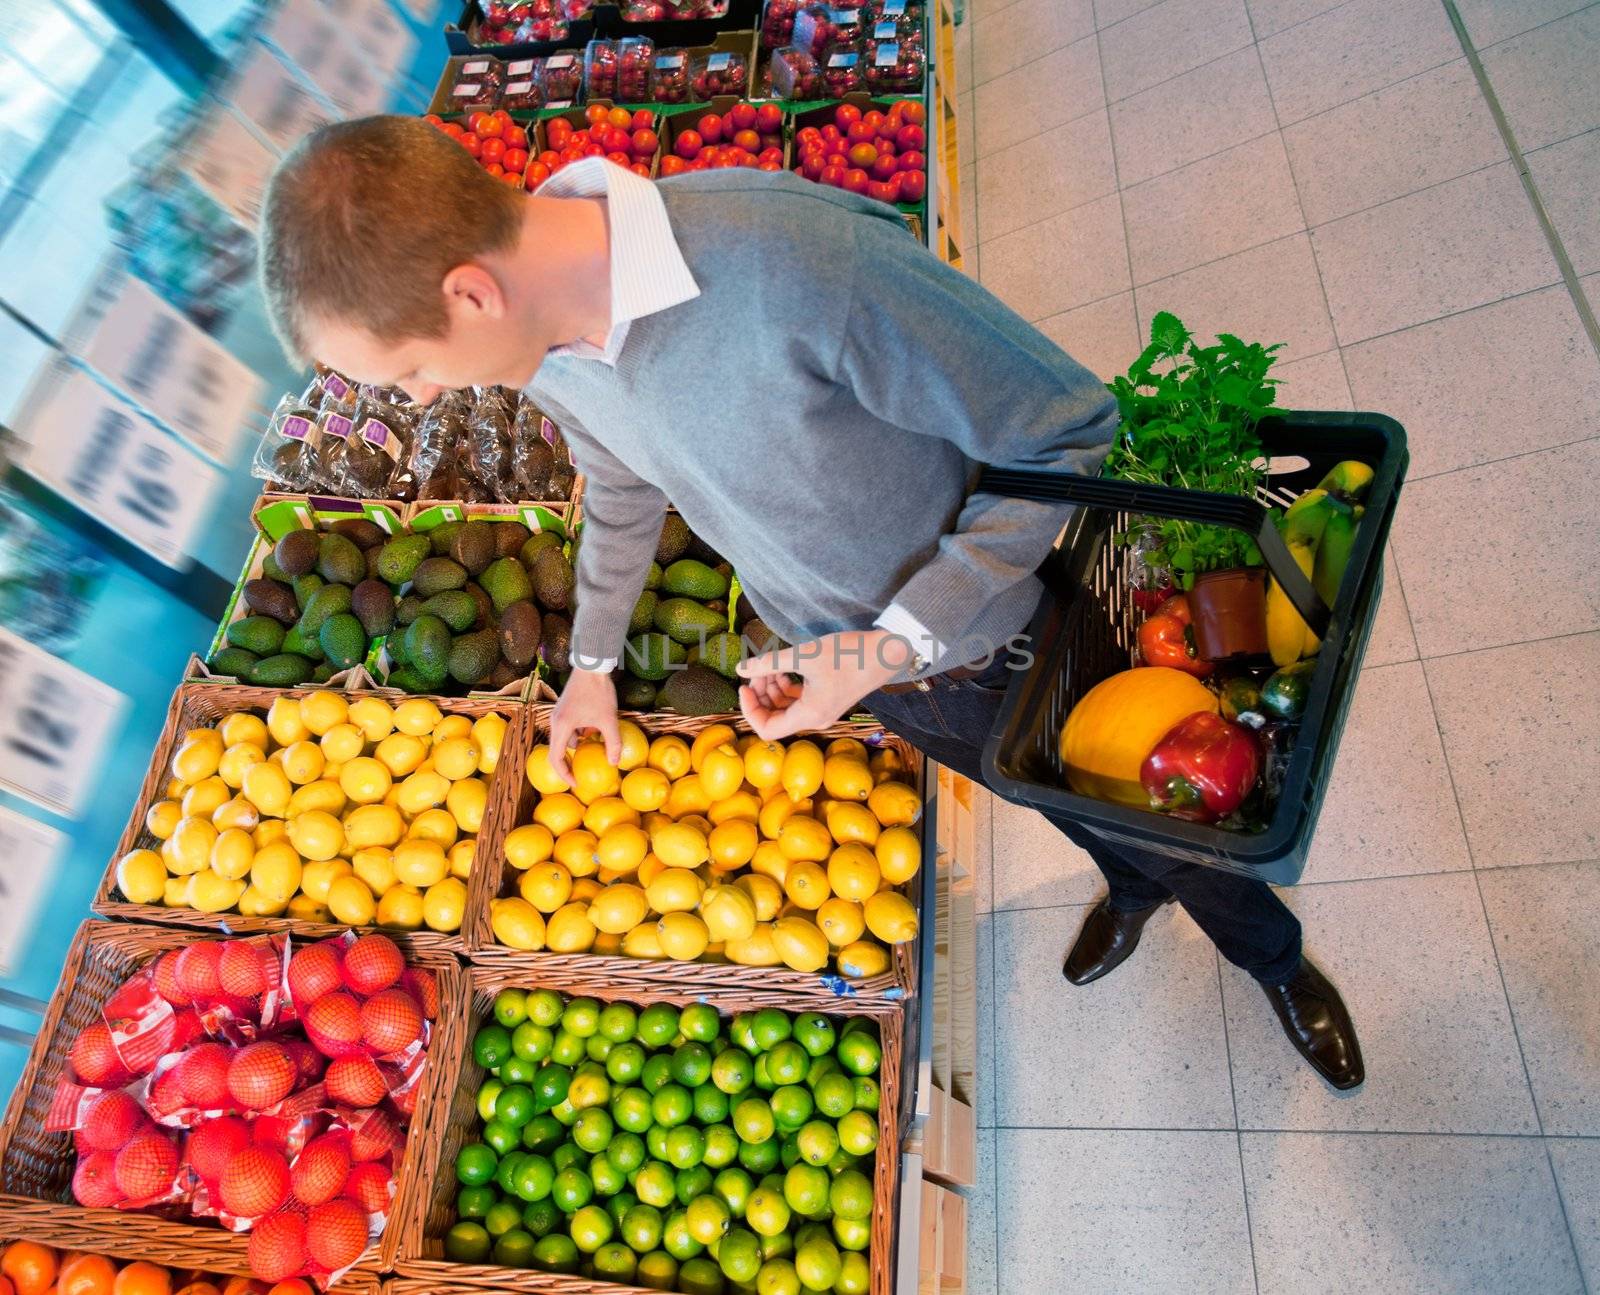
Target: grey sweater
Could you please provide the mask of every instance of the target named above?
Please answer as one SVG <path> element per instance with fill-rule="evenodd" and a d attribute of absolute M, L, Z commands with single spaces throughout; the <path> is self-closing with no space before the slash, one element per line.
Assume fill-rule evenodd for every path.
<path fill-rule="evenodd" d="M 654 552 L 668 499 L 694 531 L 731 562 L 761 619 L 792 644 L 846 628 L 866 629 L 893 603 L 947 649 L 928 669 L 947 668 L 979 658 L 1024 627 L 1042 590 L 1032 573 L 1054 544 L 1072 508 L 968 492 L 982 464 L 1094 472 L 1117 426 L 1115 405 L 1102 383 L 984 289 L 919 246 L 892 208 L 793 176 L 726 169 L 675 177 L 659 184 L 672 228 L 701 296 L 633 322 L 615 366 L 569 355 L 549 355 L 527 390 L 561 425 L 586 480 L 573 643 L 575 661 L 618 657 Z"/>

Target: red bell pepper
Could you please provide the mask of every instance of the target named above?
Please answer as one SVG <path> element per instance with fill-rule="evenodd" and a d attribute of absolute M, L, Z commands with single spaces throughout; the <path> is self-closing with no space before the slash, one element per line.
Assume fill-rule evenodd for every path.
<path fill-rule="evenodd" d="M 1141 765 L 1141 782 L 1155 808 L 1178 818 L 1212 823 L 1237 809 L 1254 786 L 1261 772 L 1262 758 L 1258 739 L 1249 729 L 1208 712 L 1197 712 L 1182 720 L 1165 735 Z"/>
<path fill-rule="evenodd" d="M 1208 676 L 1214 668 L 1212 663 L 1198 658 L 1191 627 L 1191 612 L 1185 596 L 1178 594 L 1164 601 L 1156 612 L 1143 621 L 1138 630 L 1138 639 L 1141 656 L 1146 665 L 1175 668 L 1200 678 Z"/>

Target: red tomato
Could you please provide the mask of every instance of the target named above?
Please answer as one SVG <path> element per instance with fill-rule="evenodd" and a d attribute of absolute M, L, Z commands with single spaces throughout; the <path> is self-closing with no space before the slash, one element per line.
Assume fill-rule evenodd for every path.
<path fill-rule="evenodd" d="M 760 165 L 756 155 L 748 152 L 741 152 L 738 157 L 738 165 L 743 168 L 750 169 L 758 169 Z"/>
<path fill-rule="evenodd" d="M 478 156 L 485 163 L 501 162 L 507 150 L 504 140 L 500 136 L 492 135 L 482 139 Z"/>
<path fill-rule="evenodd" d="M 783 170 L 781 162 L 763 162 L 758 165 L 757 169 L 764 172 L 779 172 Z"/>
<path fill-rule="evenodd" d="M 922 171 L 926 169 L 926 155 L 917 151 L 908 151 L 900 154 L 896 159 L 898 169 L 902 171 Z"/>
<path fill-rule="evenodd" d="M 597 103 L 588 105 L 585 111 L 586 119 L 592 124 L 601 123 L 608 119 L 611 110 L 604 104 Z"/>
<path fill-rule="evenodd" d="M 926 117 L 925 105 L 921 102 L 916 100 L 903 101 L 903 108 L 902 117 L 905 122 L 910 124 L 925 125 Z"/>
<path fill-rule="evenodd" d="M 899 193 L 899 201 L 913 203 L 922 201 L 926 194 L 927 181 L 926 174 L 921 170 L 914 171 L 909 170 L 898 173 Z"/>
<path fill-rule="evenodd" d="M 878 151 L 875 146 L 869 143 L 858 143 L 849 148 L 848 159 L 852 166 L 863 168 L 872 168 L 879 158 Z"/>
<path fill-rule="evenodd" d="M 677 135 L 674 144 L 674 152 L 679 156 L 687 160 L 693 160 L 698 157 L 705 143 L 703 136 L 699 132 L 692 130 L 684 130 Z"/>
<path fill-rule="evenodd" d="M 755 128 L 763 134 L 774 134 L 781 131 L 782 121 L 782 112 L 779 106 L 773 103 L 763 103 L 756 110 Z"/>
<path fill-rule="evenodd" d="M 586 158 L 591 157 L 601 157 L 605 155 L 605 150 L 601 145 L 592 142 L 583 147 L 582 156 Z"/>
<path fill-rule="evenodd" d="M 823 142 L 824 137 L 823 132 L 814 127 L 808 126 L 797 131 L 795 137 L 797 146 L 803 147 L 813 143 L 819 145 Z"/>
<path fill-rule="evenodd" d="M 493 114 L 476 114 L 479 119 L 474 128 L 481 138 L 488 139 L 502 136 L 505 128 L 505 123 Z"/>
<path fill-rule="evenodd" d="M 894 139 L 900 124 L 886 117 L 875 125 L 875 135 L 880 138 Z"/>
<path fill-rule="evenodd" d="M 612 126 L 620 129 L 625 128 L 632 128 L 633 112 L 628 109 L 620 107 L 613 107 L 609 113 L 609 121 Z"/>
<path fill-rule="evenodd" d="M 926 139 L 926 133 L 922 126 L 911 124 L 900 126 L 895 136 L 896 142 L 901 150 L 921 150 L 925 147 Z"/>
<path fill-rule="evenodd" d="M 837 166 L 842 169 L 848 169 L 850 164 L 849 159 L 846 153 L 836 151 L 826 155 L 825 160 L 825 165 L 832 166 Z"/>
<path fill-rule="evenodd" d="M 453 122 L 445 122 L 440 128 L 450 136 L 459 140 L 465 132 L 460 124 Z"/>
<path fill-rule="evenodd" d="M 873 126 L 863 121 L 851 123 L 846 133 L 846 137 L 851 143 L 872 142 L 877 138 L 877 133 Z"/>
<path fill-rule="evenodd" d="M 572 147 L 562 151 L 560 157 L 563 164 L 569 164 L 583 159 L 585 155 L 582 147 Z"/>
<path fill-rule="evenodd" d="M 634 131 L 631 138 L 633 151 L 636 156 L 647 157 L 655 153 L 659 144 L 659 137 L 653 129 L 642 128 Z"/>
<path fill-rule="evenodd" d="M 525 173 L 527 184 L 531 188 L 549 178 L 552 173 L 551 166 L 541 160 L 530 162 L 525 169 Z"/>
<path fill-rule="evenodd" d="M 823 142 L 841 142 L 845 137 L 843 131 L 835 125 L 826 125 L 821 129 L 820 134 Z"/>
<path fill-rule="evenodd" d="M 503 137 L 506 141 L 508 148 L 528 149 L 529 144 L 527 131 L 522 127 L 514 124 L 506 128 Z"/>
<path fill-rule="evenodd" d="M 874 140 L 873 143 L 880 155 L 894 156 L 897 150 L 893 138 L 881 137 Z"/>
<path fill-rule="evenodd" d="M 560 159 L 558 152 L 552 149 L 548 149 L 539 154 L 537 160 L 548 168 L 553 166 L 559 163 Z"/>
<path fill-rule="evenodd" d="M 482 136 L 484 132 L 480 130 L 481 124 L 490 117 L 490 113 L 482 111 L 476 111 L 469 114 L 466 120 L 467 129 Z"/>
<path fill-rule="evenodd" d="M 506 174 L 504 167 L 497 163 L 489 163 L 483 168 L 488 174 L 497 178 Z"/>
<path fill-rule="evenodd" d="M 759 134 L 751 129 L 741 129 L 732 136 L 732 143 L 737 146 L 753 154 L 759 152 L 763 145 Z"/>
<path fill-rule="evenodd" d="M 757 160 L 763 164 L 771 162 L 781 164 L 783 160 L 782 149 L 778 147 L 766 147 L 761 150 Z"/>
<path fill-rule="evenodd" d="M 781 133 L 775 132 L 770 133 L 766 132 L 761 132 L 759 136 L 762 148 L 775 147 L 782 147 L 782 138 Z"/>
<path fill-rule="evenodd" d="M 647 163 L 636 161 L 631 163 L 629 169 L 634 173 L 646 179 L 651 178 L 650 171 L 650 167 Z"/>
<path fill-rule="evenodd" d="M 660 165 L 660 175 L 665 176 L 676 175 L 684 172 L 687 168 L 687 164 L 683 158 L 674 154 L 667 154 L 662 157 Z"/>
<path fill-rule="evenodd" d="M 843 188 L 846 168 L 830 164 L 824 168 L 819 178 L 821 183 L 838 188 Z"/>
<path fill-rule="evenodd" d="M 546 139 L 551 148 L 558 150 L 564 146 L 565 141 L 570 140 L 574 132 L 574 127 L 566 118 L 551 118 L 546 124 Z"/>
<path fill-rule="evenodd" d="M 747 102 L 740 102 L 731 108 L 728 115 L 736 130 L 748 130 L 756 125 L 758 114 L 755 106 Z"/>
<path fill-rule="evenodd" d="M 858 168 L 853 168 L 845 171 L 842 187 L 851 192 L 864 193 L 870 181 L 867 171 Z"/>
<path fill-rule="evenodd" d="M 529 158 L 527 151 L 519 148 L 507 148 L 501 160 L 502 164 L 507 171 L 523 172 L 526 168 Z"/>
<path fill-rule="evenodd" d="M 717 169 L 735 168 L 740 165 L 736 151 L 724 150 L 713 165 Z"/>
<path fill-rule="evenodd" d="M 654 125 L 654 115 L 648 109 L 639 109 L 632 114 L 631 128 L 636 131 L 646 129 L 652 129 Z"/>
<path fill-rule="evenodd" d="M 874 180 L 868 183 L 865 190 L 867 196 L 881 202 L 891 203 L 895 201 L 896 187 L 881 181 Z"/>
<path fill-rule="evenodd" d="M 429 113 L 424 116 L 424 120 L 435 126 L 440 126 L 444 124 L 442 118 L 436 114 Z"/>
<path fill-rule="evenodd" d="M 871 109 L 861 116 L 861 120 L 876 132 L 878 127 L 886 120 L 885 115 L 881 110 Z"/>
<path fill-rule="evenodd" d="M 710 168 L 703 156 L 696 158 L 688 164 L 689 171 L 704 171 Z"/>
<path fill-rule="evenodd" d="M 459 136 L 459 140 L 473 158 L 480 157 L 482 142 L 477 134 L 469 131 Z"/>
<path fill-rule="evenodd" d="M 697 125 L 699 133 L 706 144 L 715 144 L 721 142 L 723 135 L 723 119 L 715 113 L 707 113 L 698 120 Z"/>
<path fill-rule="evenodd" d="M 525 184 L 524 175 L 519 172 L 505 171 L 499 178 L 505 183 L 512 187 L 519 188 L 523 188 Z"/>
<path fill-rule="evenodd" d="M 613 151 L 605 154 L 607 160 L 625 168 L 630 167 L 633 160 L 629 153 Z"/>
<path fill-rule="evenodd" d="M 803 161 L 799 168 L 806 178 L 815 181 L 820 179 L 826 167 L 823 158 L 816 154 L 810 154 Z"/>
<path fill-rule="evenodd" d="M 860 109 L 852 104 L 844 103 L 837 108 L 835 114 L 835 125 L 842 131 L 862 119 L 862 114 Z"/>
<path fill-rule="evenodd" d="M 889 154 L 880 154 L 871 168 L 874 178 L 880 181 L 887 181 L 894 175 L 898 173 L 898 166 L 896 158 Z"/>

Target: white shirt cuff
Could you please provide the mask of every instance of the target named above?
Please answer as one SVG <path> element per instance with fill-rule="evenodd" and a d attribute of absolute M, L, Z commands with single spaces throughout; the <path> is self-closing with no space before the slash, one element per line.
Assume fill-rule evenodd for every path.
<path fill-rule="evenodd" d="M 947 648 L 932 635 L 915 616 L 897 602 L 886 608 L 874 622 L 874 627 L 882 629 L 909 642 L 917 655 L 931 664 L 937 662 L 945 655 Z"/>
<path fill-rule="evenodd" d="M 571 663 L 571 668 L 575 671 L 584 671 L 598 673 L 611 673 L 616 669 L 619 663 L 619 658 L 603 658 L 594 661 L 574 659 Z"/>

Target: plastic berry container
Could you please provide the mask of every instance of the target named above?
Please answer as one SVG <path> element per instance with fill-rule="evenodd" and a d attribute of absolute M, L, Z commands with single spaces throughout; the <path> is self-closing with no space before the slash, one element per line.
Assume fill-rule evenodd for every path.
<path fill-rule="evenodd" d="M 760 25 L 762 48 L 776 50 L 791 44 L 795 19 L 800 7 L 801 0 L 765 0 Z"/>
<path fill-rule="evenodd" d="M 818 3 L 805 5 L 796 15 L 791 43 L 808 50 L 820 58 L 829 47 L 856 40 L 863 30 L 858 10 L 838 8 Z"/>
<path fill-rule="evenodd" d="M 867 41 L 877 43 L 894 42 L 920 50 L 923 49 L 923 28 L 921 23 L 903 16 L 899 18 L 880 18 L 867 23 L 864 34 Z"/>
<path fill-rule="evenodd" d="M 538 83 L 541 59 L 521 59 L 507 62 L 504 66 L 506 79 L 502 92 L 499 106 L 508 111 L 533 111 L 543 106 L 543 96 Z"/>
<path fill-rule="evenodd" d="M 617 42 L 616 100 L 625 103 L 643 103 L 649 101 L 655 54 L 654 42 L 646 37 L 627 37 Z"/>
<path fill-rule="evenodd" d="M 725 51 L 718 51 L 695 59 L 691 66 L 691 95 L 697 102 L 706 102 L 718 95 L 744 95 L 748 87 L 748 61 L 743 55 Z"/>
<path fill-rule="evenodd" d="M 578 56 L 570 51 L 549 55 L 543 60 L 538 70 L 538 80 L 545 105 L 573 104 L 579 100 L 582 86 L 583 67 Z"/>
<path fill-rule="evenodd" d="M 583 61 L 583 78 L 584 94 L 587 100 L 603 99 L 614 100 L 618 97 L 618 60 L 617 43 L 611 40 L 593 39 L 586 45 Z"/>
<path fill-rule="evenodd" d="M 690 101 L 690 62 L 686 49 L 670 49 L 656 54 L 651 67 L 649 82 L 649 100 L 666 104 L 678 104 Z"/>
<path fill-rule="evenodd" d="M 482 56 L 463 59 L 455 69 L 450 92 L 450 111 L 463 113 L 480 110 L 493 110 L 498 104 L 502 87 L 505 81 L 504 66 L 499 59 Z"/>
<path fill-rule="evenodd" d="M 822 97 L 836 99 L 843 98 L 846 94 L 864 89 L 866 85 L 862 67 L 863 59 L 862 52 L 854 43 L 837 45 L 829 49 L 820 60 L 820 74 L 822 86 Z"/>
<path fill-rule="evenodd" d="M 807 50 L 794 45 L 774 51 L 771 64 L 772 91 L 777 98 L 789 100 L 809 100 L 823 97 L 820 62 Z"/>
<path fill-rule="evenodd" d="M 921 48 L 896 41 L 869 41 L 866 45 L 864 63 L 867 89 L 874 94 L 901 93 L 913 93 L 921 89 L 925 70 L 925 57 Z"/>

